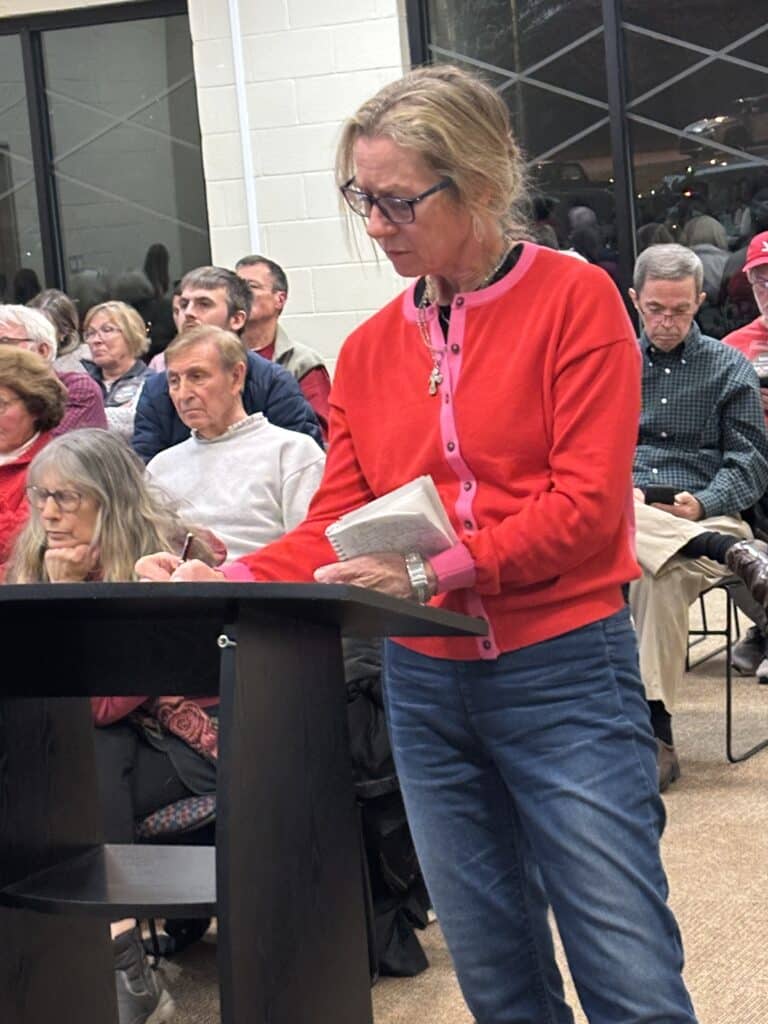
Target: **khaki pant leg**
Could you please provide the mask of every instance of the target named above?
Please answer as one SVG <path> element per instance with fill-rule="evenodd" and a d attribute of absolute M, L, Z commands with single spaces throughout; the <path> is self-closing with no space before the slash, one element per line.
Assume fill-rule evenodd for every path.
<path fill-rule="evenodd" d="M 629 599 L 638 637 L 641 673 L 648 700 L 662 700 L 670 713 L 674 708 L 678 687 L 683 675 L 688 638 L 689 607 L 699 594 L 729 574 L 727 568 L 708 559 L 689 559 L 673 554 L 699 533 L 712 530 L 740 537 L 751 537 L 749 526 L 737 517 L 718 517 L 693 524 L 654 509 L 637 506 L 637 557 L 643 569 L 643 578 L 631 583 Z"/>

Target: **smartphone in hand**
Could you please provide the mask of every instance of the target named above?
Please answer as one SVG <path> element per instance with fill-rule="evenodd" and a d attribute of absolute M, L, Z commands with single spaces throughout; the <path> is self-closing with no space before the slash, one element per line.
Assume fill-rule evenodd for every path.
<path fill-rule="evenodd" d="M 649 485 L 644 490 L 646 504 L 654 504 L 656 503 L 669 505 L 673 505 L 676 493 L 678 493 L 678 489 L 670 486 L 654 485 Z"/>

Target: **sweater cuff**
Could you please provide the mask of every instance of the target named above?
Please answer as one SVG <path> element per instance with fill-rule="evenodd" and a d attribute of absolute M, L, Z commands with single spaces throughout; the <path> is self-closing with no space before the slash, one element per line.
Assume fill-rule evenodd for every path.
<path fill-rule="evenodd" d="M 437 578 L 437 594 L 453 590 L 472 587 L 475 583 L 476 573 L 475 563 L 468 549 L 462 543 L 458 543 L 452 547 L 429 559 L 430 564 Z"/>
<path fill-rule="evenodd" d="M 219 569 L 224 575 L 227 580 L 233 582 L 254 582 L 255 579 L 245 563 L 238 561 L 222 564 Z"/>

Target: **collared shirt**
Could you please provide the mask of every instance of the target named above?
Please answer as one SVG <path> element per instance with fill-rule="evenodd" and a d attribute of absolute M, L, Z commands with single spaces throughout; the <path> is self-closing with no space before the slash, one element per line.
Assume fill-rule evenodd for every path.
<path fill-rule="evenodd" d="M 701 334 L 695 322 L 683 342 L 668 353 L 654 347 L 644 332 L 639 341 L 643 366 L 642 382 L 643 400 L 638 442 L 633 471 L 635 485 L 640 488 L 653 484 L 668 485 L 691 492 L 701 504 L 705 517 L 737 513 L 753 505 L 768 486 L 768 441 L 756 373 L 744 355 L 716 339 Z"/>

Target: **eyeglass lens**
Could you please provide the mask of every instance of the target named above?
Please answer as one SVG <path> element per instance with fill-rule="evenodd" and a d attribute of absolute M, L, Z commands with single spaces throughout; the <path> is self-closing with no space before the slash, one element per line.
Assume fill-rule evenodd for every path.
<path fill-rule="evenodd" d="M 99 327 L 91 327 L 86 330 L 84 336 L 87 339 L 100 335 L 106 338 L 110 337 L 113 334 L 118 332 L 119 328 L 111 324 L 107 323 L 102 325 Z"/>
<path fill-rule="evenodd" d="M 71 490 L 49 490 L 30 485 L 27 489 L 28 500 L 38 511 L 43 509 L 49 497 L 53 499 L 54 503 L 63 511 L 74 511 L 80 506 L 81 498 L 79 492 Z"/>

